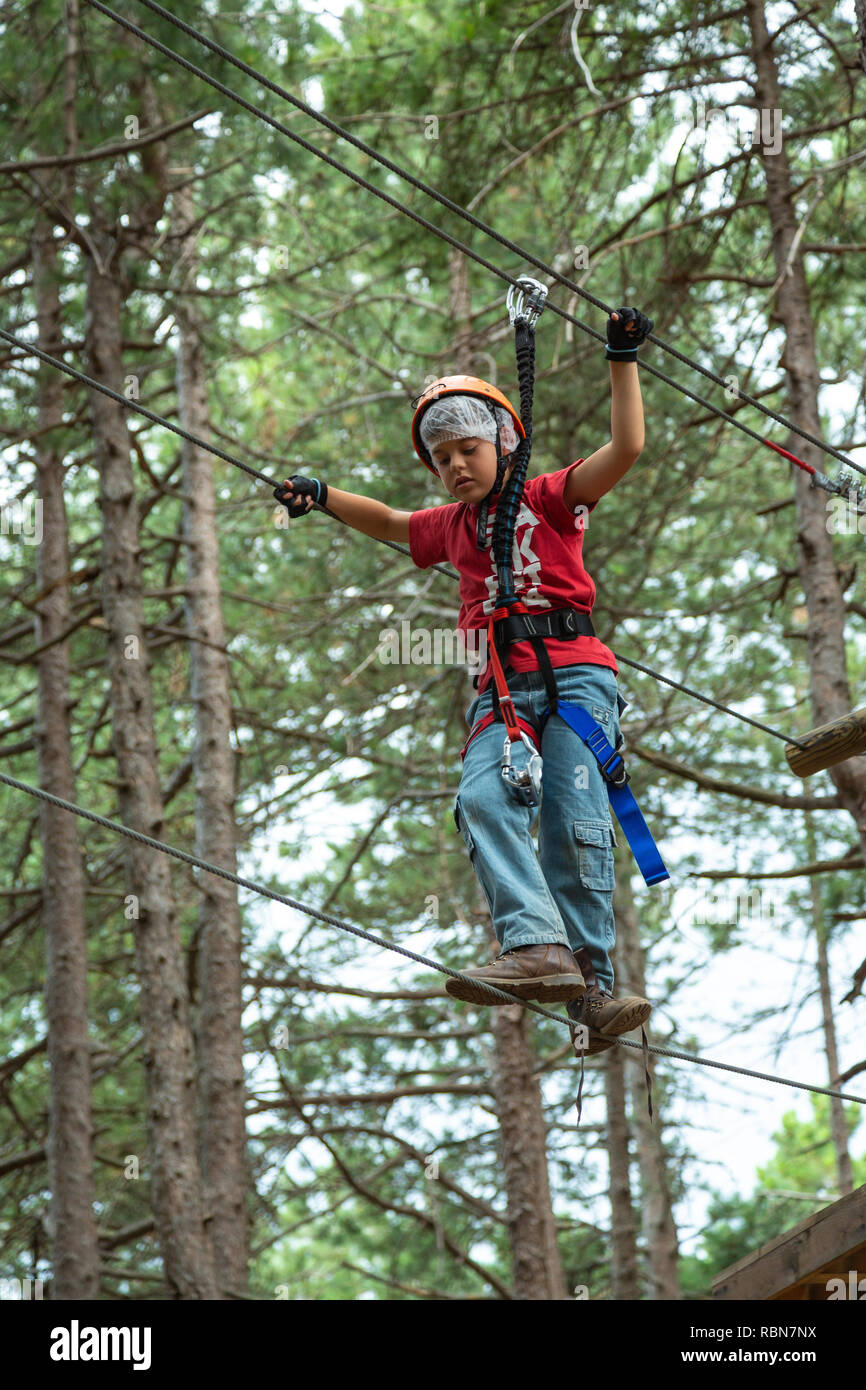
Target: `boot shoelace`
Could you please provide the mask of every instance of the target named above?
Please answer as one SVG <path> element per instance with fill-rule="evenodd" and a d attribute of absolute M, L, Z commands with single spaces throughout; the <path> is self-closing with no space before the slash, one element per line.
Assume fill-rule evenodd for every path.
<path fill-rule="evenodd" d="M 569 1018 L 569 1026 L 571 1038 L 575 1051 L 579 1051 L 581 1066 L 576 1104 L 577 1110 L 577 1124 L 579 1127 L 582 1111 L 582 1092 L 585 1070 L 586 1049 L 578 1045 L 577 1034 L 578 1024 Z M 652 1082 L 649 1064 L 648 1042 L 646 1028 L 642 1024 L 641 1029 L 642 1048 L 647 1096 L 647 1104 L 650 1123 L 653 1124 L 652 1089 Z M 590 1000 L 590 1006 L 595 1000 Z"/>
<path fill-rule="evenodd" d="M 599 1013 L 607 1002 L 609 1002 L 612 996 L 605 996 L 602 992 L 595 990 L 586 993 L 583 997 L 581 1002 L 589 1016 L 593 1017 Z"/>

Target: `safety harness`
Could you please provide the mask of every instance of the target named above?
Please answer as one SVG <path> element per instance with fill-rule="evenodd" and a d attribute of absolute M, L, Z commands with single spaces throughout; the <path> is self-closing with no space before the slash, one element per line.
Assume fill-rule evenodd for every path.
<path fill-rule="evenodd" d="M 542 778 L 541 738 L 548 717 L 557 712 L 582 739 L 597 760 L 608 791 L 610 802 L 648 886 L 670 877 L 628 783 L 629 777 L 623 758 L 610 744 L 603 728 L 583 706 L 559 698 L 555 674 L 545 643 L 545 637 L 566 641 L 596 634 L 589 614 L 571 607 L 532 613 L 514 592 L 512 546 L 532 445 L 532 408 L 534 385 L 535 326 L 545 304 L 547 288 L 527 275 L 509 289 L 507 301 L 510 322 L 514 328 L 521 403 L 520 413 L 526 436 L 517 446 L 513 471 L 499 504 L 494 522 L 492 544 L 498 584 L 496 605 L 488 621 L 487 648 L 493 674 L 493 710 L 474 727 L 461 753 L 461 760 L 475 737 L 493 722 L 503 721 L 506 733 L 501 761 L 501 775 L 516 798 L 530 807 L 539 804 Z M 513 643 L 530 641 L 536 654 L 550 703 L 543 712 L 539 729 L 518 715 L 509 694 L 503 663 Z M 519 769 L 512 764 L 511 744 L 522 741 L 528 752 L 526 766 Z M 500 479 L 500 449 L 497 431 L 497 483 Z M 478 544 L 483 544 L 483 534 L 479 518 Z"/>

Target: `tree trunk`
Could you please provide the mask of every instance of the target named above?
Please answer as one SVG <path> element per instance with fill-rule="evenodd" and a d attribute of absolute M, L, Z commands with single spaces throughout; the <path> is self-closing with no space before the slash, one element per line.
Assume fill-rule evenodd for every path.
<path fill-rule="evenodd" d="M 629 1132 L 625 1106 L 625 1085 L 623 1049 L 616 1047 L 609 1050 L 604 1057 L 607 1122 L 606 1144 L 609 1161 L 609 1190 L 611 1210 L 611 1297 L 616 1300 L 634 1300 L 639 1299 L 638 1256 L 630 1177 Z"/>
<path fill-rule="evenodd" d="M 133 929 L 144 1035 L 153 1210 L 172 1298 L 209 1299 L 218 1297 L 213 1251 L 205 1226 L 201 1173 L 195 1141 L 196 1089 L 186 991 L 168 857 L 147 847 L 124 840 L 129 892 L 135 895 Z M 144 636 L 138 513 L 124 408 L 97 391 L 90 392 L 102 514 L 103 609 L 107 630 L 108 664 L 120 816 L 127 825 L 154 837 L 165 837 L 148 656 Z M 118 390 L 122 385 L 121 287 L 111 239 L 99 229 L 98 209 L 91 207 L 91 235 L 101 262 L 89 261 L 87 279 L 87 350 L 91 375 Z"/>
<path fill-rule="evenodd" d="M 60 809 L 42 802 L 43 890 L 42 906 L 46 948 L 45 1004 L 48 1032 L 50 1107 L 47 1149 L 53 1242 L 53 1299 L 95 1301 L 99 1292 L 99 1254 L 94 1213 L 90 1044 L 88 1033 L 86 911 L 77 818 Z M 66 800 L 76 800 L 69 722 L 69 643 L 56 638 L 70 626 L 68 538 L 62 457 L 58 452 L 63 415 L 63 378 L 53 367 L 41 367 L 38 380 L 39 428 L 37 451 L 37 493 L 42 512 L 37 564 L 36 636 L 38 677 L 38 714 L 36 732 L 40 786 Z M 32 242 L 33 285 L 41 350 L 55 356 L 62 351 L 57 255 L 51 218 L 38 214 Z"/>
<path fill-rule="evenodd" d="M 564 1300 L 567 1296 L 557 1242 L 549 1185 L 545 1126 L 540 1086 L 533 1069 L 538 1062 L 527 1040 L 528 1015 L 520 1005 L 491 1007 L 494 1048 L 493 1084 L 500 1129 L 500 1153 L 505 1181 L 515 1297 L 527 1300 Z"/>
<path fill-rule="evenodd" d="M 633 1124 L 641 1183 L 642 1231 L 647 1258 L 647 1297 L 652 1300 L 672 1301 L 682 1298 L 678 1270 L 678 1241 L 672 1206 L 667 1156 L 661 1137 L 662 1122 L 658 1095 L 654 1094 L 654 1124 L 649 1121 L 642 1055 L 631 1049 L 623 1049 L 629 1070 Z M 642 950 L 640 945 L 638 920 L 631 884 L 632 867 L 625 854 L 616 856 L 616 885 L 614 901 L 618 943 L 616 954 L 616 994 L 647 996 Z"/>
<path fill-rule="evenodd" d="M 246 1164 L 241 979 L 241 928 L 237 889 L 233 884 L 206 874 L 199 884 L 201 898 L 198 924 L 199 998 L 198 1055 L 201 1107 L 201 1151 L 211 1235 L 223 1286 L 242 1292 L 247 1288 L 248 1240 L 246 1197 L 250 1182 Z M 237 873 L 234 807 L 234 759 L 230 739 L 232 714 L 228 661 L 220 601 L 219 554 L 212 456 L 186 441 L 182 442 L 187 580 L 187 625 L 196 638 L 190 645 L 191 692 L 196 721 L 195 772 L 196 855 Z M 186 430 L 206 438 L 209 428 L 206 375 L 201 346 L 201 332 L 191 298 L 180 295 L 175 309 L 180 336 L 177 371 L 180 422 Z M 194 214 L 191 190 L 183 186 L 173 194 L 174 230 L 179 235 L 181 281 L 194 283 L 195 251 L 191 230 Z"/>
<path fill-rule="evenodd" d="M 851 711 L 852 705 L 846 666 L 844 635 L 845 606 L 827 523 L 826 496 L 802 470 L 793 466 L 798 523 L 798 569 L 809 617 L 807 640 L 813 722 L 816 727 Z M 819 377 L 808 289 L 800 250 L 791 251 L 798 225 L 785 142 L 775 154 L 765 139 L 758 147 L 765 172 L 767 205 L 771 223 L 774 260 L 778 280 L 777 305 L 772 317 L 785 328 L 786 340 L 782 364 L 787 376 L 786 412 L 791 418 L 817 436 L 821 435 L 818 407 Z M 777 123 L 783 107 L 772 45 L 766 26 L 763 0 L 746 0 L 756 73 L 755 107 Z M 866 757 L 860 755 L 828 769 L 843 805 L 853 817 L 866 863 Z M 821 472 L 826 465 L 821 450 L 799 437 L 789 434 L 785 446 Z"/>
<path fill-rule="evenodd" d="M 813 923 L 817 947 L 817 967 L 825 1049 L 827 1058 L 830 1088 L 839 1089 L 839 1069 L 827 947 L 827 931 L 820 884 L 815 874 L 809 878 Z M 831 1127 L 836 1163 L 839 1192 L 844 1195 L 853 1191 L 853 1178 L 843 1100 L 830 1096 Z M 814 862 L 817 850 L 812 824 L 812 813 L 804 812 L 808 860 Z"/>

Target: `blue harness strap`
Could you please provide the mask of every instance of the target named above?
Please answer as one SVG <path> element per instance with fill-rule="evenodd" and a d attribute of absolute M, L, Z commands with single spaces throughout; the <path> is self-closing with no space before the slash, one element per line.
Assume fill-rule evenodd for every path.
<path fill-rule="evenodd" d="M 611 746 L 601 725 L 580 705 L 559 699 L 557 703 L 557 712 L 588 746 L 598 762 L 607 786 L 610 802 L 646 883 L 651 886 L 670 877 L 644 818 L 631 791 L 627 785 L 629 778 L 623 759 Z M 542 717 L 546 722 L 549 706 Z"/>

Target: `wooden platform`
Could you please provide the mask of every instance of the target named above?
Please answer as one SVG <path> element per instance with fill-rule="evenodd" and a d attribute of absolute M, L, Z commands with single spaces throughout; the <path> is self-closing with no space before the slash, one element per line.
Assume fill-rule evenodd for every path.
<path fill-rule="evenodd" d="M 713 1298 L 758 1301 L 826 1301 L 831 1298 L 866 1301 L 866 1185 L 820 1211 L 719 1274 L 713 1282 Z M 843 1290 L 837 1284 L 827 1289 L 830 1279 L 845 1281 Z"/>

